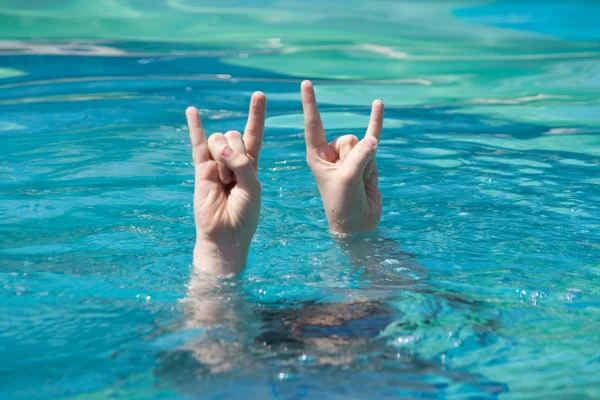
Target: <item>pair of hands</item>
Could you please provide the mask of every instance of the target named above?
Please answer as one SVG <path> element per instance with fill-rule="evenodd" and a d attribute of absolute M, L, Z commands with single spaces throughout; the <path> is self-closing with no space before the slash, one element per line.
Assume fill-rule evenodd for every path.
<path fill-rule="evenodd" d="M 266 111 L 266 97 L 262 92 L 255 92 L 252 97 L 247 125 L 243 137 L 238 131 L 230 131 L 225 134 L 213 133 L 207 141 L 197 109 L 190 107 L 186 112 L 193 152 L 195 175 L 194 209 L 196 228 L 196 245 L 194 251 L 194 264 L 197 269 L 213 274 L 226 274 L 237 273 L 245 267 L 251 240 L 258 226 L 261 201 L 261 186 L 258 180 L 258 161 L 264 135 L 264 126 Z M 331 231 L 342 234 L 348 234 L 375 229 L 381 217 L 382 207 L 375 156 L 383 125 L 383 102 L 376 100 L 373 104 L 370 120 L 365 137 L 361 140 L 353 135 L 345 135 L 327 143 L 312 84 L 308 81 L 303 81 L 301 88 L 304 113 L 307 160 L 318 186 L 323 202 Z"/>

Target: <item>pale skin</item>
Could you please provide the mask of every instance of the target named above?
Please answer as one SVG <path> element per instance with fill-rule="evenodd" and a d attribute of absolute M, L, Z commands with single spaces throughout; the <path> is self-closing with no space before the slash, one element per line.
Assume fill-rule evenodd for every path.
<path fill-rule="evenodd" d="M 192 106 L 185 111 L 190 132 L 195 172 L 194 210 L 196 229 L 196 243 L 194 251 L 194 264 L 197 270 L 210 274 L 221 275 L 234 274 L 242 271 L 246 264 L 250 243 L 258 225 L 261 201 L 261 186 L 257 177 L 258 161 L 263 139 L 266 108 L 266 98 L 263 93 L 257 92 L 252 95 L 247 125 L 243 136 L 237 131 L 230 131 L 224 134 L 214 132 L 207 140 L 198 111 Z"/>
<path fill-rule="evenodd" d="M 335 233 L 348 234 L 373 230 L 377 227 L 382 213 L 382 200 L 378 185 L 378 171 L 375 161 L 375 156 L 382 131 L 384 106 L 380 100 L 373 101 L 370 119 L 365 137 L 361 140 L 353 135 L 344 135 L 328 143 L 320 116 L 313 87 L 311 81 L 303 81 L 301 88 L 305 126 L 306 158 L 317 183 L 326 213 L 330 230 Z"/>
<path fill-rule="evenodd" d="M 245 268 L 251 240 L 258 226 L 261 201 L 261 186 L 258 179 L 258 161 L 263 139 L 266 108 L 266 99 L 264 93 L 256 92 L 252 97 L 247 125 L 243 135 L 236 131 L 230 131 L 225 134 L 214 133 L 207 139 L 197 110 L 191 106 L 186 112 L 192 146 L 195 172 L 194 210 L 196 229 L 196 243 L 194 251 L 194 264 L 197 271 L 215 275 L 237 274 Z M 311 82 L 305 80 L 301 86 L 304 113 L 307 161 L 318 185 L 331 231 L 335 233 L 346 234 L 372 230 L 377 227 L 382 211 L 381 195 L 378 186 L 378 175 L 375 156 L 383 125 L 383 103 L 377 100 L 373 103 L 370 121 L 365 136 L 361 141 L 354 135 L 341 136 L 328 144 Z"/>

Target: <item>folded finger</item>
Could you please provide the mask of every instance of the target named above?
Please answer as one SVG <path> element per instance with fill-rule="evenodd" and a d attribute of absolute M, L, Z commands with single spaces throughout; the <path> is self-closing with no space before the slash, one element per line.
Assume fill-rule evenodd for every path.
<path fill-rule="evenodd" d="M 379 100 L 375 100 L 372 105 L 372 109 L 370 119 L 366 133 L 366 136 L 371 136 L 380 141 L 383 125 L 384 113 L 384 104 Z"/>
<path fill-rule="evenodd" d="M 240 132 L 236 131 L 228 131 L 225 136 L 229 145 L 236 153 L 240 153 L 246 155 L 247 152 L 243 138 Z"/>
<path fill-rule="evenodd" d="M 219 133 L 213 133 L 208 140 L 208 146 L 211 157 L 217 162 L 218 169 L 219 173 L 219 177 L 220 181 L 224 184 L 229 184 L 233 182 L 233 173 L 224 163 L 221 154 L 221 149 L 228 144 L 227 138 L 223 134 Z"/>
<path fill-rule="evenodd" d="M 344 169 L 349 172 L 349 176 L 359 179 L 363 177 L 368 164 L 375 156 L 378 144 L 375 138 L 368 136 L 366 136 L 351 150 L 343 164 Z"/>
<path fill-rule="evenodd" d="M 219 151 L 224 162 L 227 166 L 234 174 L 236 179 L 237 185 L 252 195 L 260 195 L 261 188 L 257 178 L 256 172 L 249 157 L 245 154 L 236 152 L 229 146 L 225 146 Z"/>
<path fill-rule="evenodd" d="M 335 139 L 335 140 L 330 143 L 330 145 L 334 150 L 337 154 L 340 161 L 344 162 L 350 152 L 359 141 L 355 135 L 345 135 Z"/>

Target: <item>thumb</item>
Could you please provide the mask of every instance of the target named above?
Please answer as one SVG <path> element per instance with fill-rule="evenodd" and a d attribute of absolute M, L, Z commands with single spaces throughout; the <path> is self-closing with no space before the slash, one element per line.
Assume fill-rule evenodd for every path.
<path fill-rule="evenodd" d="M 226 145 L 221 148 L 220 152 L 223 162 L 234 174 L 238 185 L 247 190 L 252 191 L 256 190 L 259 186 L 258 178 L 251 161 L 247 155 L 240 153 L 234 151 L 229 145 Z"/>
<path fill-rule="evenodd" d="M 343 164 L 348 169 L 352 176 L 362 176 L 368 164 L 375 156 L 378 144 L 377 139 L 371 136 L 366 136 L 351 150 Z"/>

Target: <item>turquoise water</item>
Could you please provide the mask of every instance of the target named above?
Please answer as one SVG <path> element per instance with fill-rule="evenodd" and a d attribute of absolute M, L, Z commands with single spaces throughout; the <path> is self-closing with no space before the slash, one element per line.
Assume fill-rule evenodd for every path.
<path fill-rule="evenodd" d="M 85 398 L 169 399 L 222 398 L 593 398 L 600 397 L 600 33 L 596 26 L 600 8 L 597 2 L 363 1 L 225 1 L 221 2 L 114 0 L 4 0 L 0 5 L 0 318 L 0 399 Z M 200 108 L 208 132 L 243 128 L 252 91 L 263 90 L 268 96 L 268 121 L 259 177 L 264 187 L 262 216 L 246 270 L 240 277 L 210 282 L 192 276 L 193 219 L 192 212 L 193 168 L 183 112 L 189 104 Z M 386 102 L 386 121 L 378 158 L 385 209 L 379 232 L 343 240 L 330 237 L 318 193 L 304 159 L 299 82 L 306 78 L 314 80 L 328 136 L 364 133 L 372 98 Z"/>

